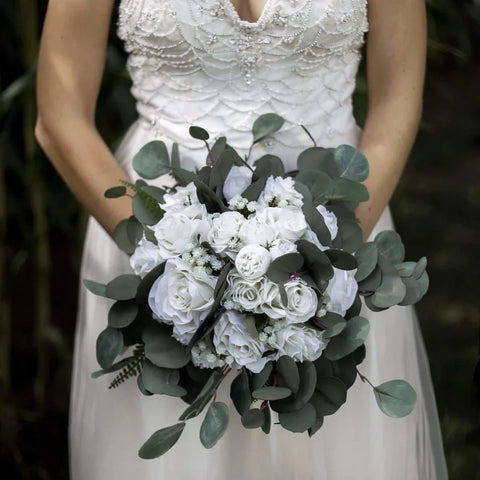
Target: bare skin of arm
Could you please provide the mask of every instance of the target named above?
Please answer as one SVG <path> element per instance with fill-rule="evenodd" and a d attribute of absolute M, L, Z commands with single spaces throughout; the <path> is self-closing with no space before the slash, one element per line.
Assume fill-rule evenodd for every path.
<path fill-rule="evenodd" d="M 356 211 L 366 240 L 393 194 L 402 173 L 413 144 L 421 117 L 426 53 L 426 23 L 425 0 L 368 0 L 370 30 L 368 34 L 367 45 L 368 113 L 359 148 L 367 156 L 370 166 L 370 174 L 365 182 L 370 194 L 370 199 L 360 204 Z"/>
<path fill-rule="evenodd" d="M 128 180 L 126 173 L 118 164 L 95 127 L 95 109 L 104 66 L 109 27 L 112 14 L 114 0 L 50 0 L 43 30 L 38 61 L 37 90 L 38 115 L 35 130 L 37 140 L 59 173 L 76 196 L 96 218 L 111 236 L 119 221 L 131 215 L 131 200 L 127 197 L 113 200 L 104 198 L 104 191 L 108 188 L 119 184 L 120 179 Z"/>

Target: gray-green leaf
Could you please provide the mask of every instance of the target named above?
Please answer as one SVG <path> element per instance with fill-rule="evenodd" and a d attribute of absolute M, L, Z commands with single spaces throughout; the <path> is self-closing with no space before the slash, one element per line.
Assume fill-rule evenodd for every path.
<path fill-rule="evenodd" d="M 224 434 L 227 428 L 229 420 L 229 413 L 228 406 L 222 402 L 213 402 L 210 406 L 202 423 L 200 431 L 200 440 L 204 447 L 208 449 L 213 447 Z"/>
<path fill-rule="evenodd" d="M 395 418 L 401 418 L 411 413 L 415 405 L 417 397 L 416 393 L 409 383 L 403 380 L 391 380 L 375 387 L 374 392 L 377 403 L 382 411 L 388 416 Z"/>
<path fill-rule="evenodd" d="M 138 453 L 139 457 L 145 459 L 151 459 L 159 457 L 165 453 L 177 442 L 181 435 L 185 426 L 185 422 L 181 422 L 172 426 L 161 429 L 157 431 L 143 444 Z"/>

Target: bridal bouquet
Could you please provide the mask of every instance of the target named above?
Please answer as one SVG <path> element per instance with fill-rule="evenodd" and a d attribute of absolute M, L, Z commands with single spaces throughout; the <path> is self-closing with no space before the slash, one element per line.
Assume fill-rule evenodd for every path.
<path fill-rule="evenodd" d="M 285 173 L 281 158 L 265 154 L 251 166 L 221 137 L 210 146 L 208 132 L 199 127 L 190 127 L 190 134 L 207 145 L 206 165 L 195 173 L 181 168 L 177 144 L 170 154 L 161 140 L 145 144 L 132 161 L 138 176 L 150 180 L 170 172 L 178 182 L 174 188 L 159 188 L 140 180 L 106 190 L 107 198 L 131 194 L 134 215 L 118 225 L 115 234 L 117 244 L 129 255 L 133 273 L 114 278 L 106 285 L 85 279 L 85 286 L 94 293 L 114 300 L 108 315 L 108 325 L 97 339 L 97 360 L 102 369 L 93 377 L 118 371 L 110 386 L 115 387 L 135 375 L 140 390 L 144 395 L 161 394 L 180 398 L 189 404 L 175 425 L 156 431 L 138 451 L 142 458 L 156 458 L 170 449 L 180 437 L 187 420 L 201 414 L 209 406 L 200 429 L 200 440 L 207 449 L 215 445 L 228 427 L 229 411 L 226 404 L 216 400 L 216 391 L 231 369 L 238 372 L 229 393 L 245 428 L 259 428 L 269 434 L 274 411 L 281 427 L 293 432 L 307 432 L 311 436 L 321 428 L 325 416 L 334 414 L 342 406 L 357 375 L 371 385 L 378 405 L 385 414 L 398 418 L 411 413 L 417 397 L 409 383 L 397 379 L 375 386 L 356 369 L 366 355 L 365 343 L 370 322 L 360 315 L 362 297 L 370 310 L 381 311 L 395 305 L 409 305 L 418 301 L 428 289 L 425 257 L 418 262 L 404 261 L 404 248 L 397 232 L 381 231 L 372 242 L 365 243 L 353 209 L 369 197 L 363 183 L 369 172 L 367 159 L 353 146 L 343 145 L 331 150 L 314 146 L 300 153 L 296 171 Z M 253 145 L 282 128 L 284 120 L 274 113 L 260 116 L 253 125 Z"/>

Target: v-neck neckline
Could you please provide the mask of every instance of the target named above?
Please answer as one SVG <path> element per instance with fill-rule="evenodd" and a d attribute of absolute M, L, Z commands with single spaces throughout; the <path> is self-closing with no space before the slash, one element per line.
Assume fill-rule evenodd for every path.
<path fill-rule="evenodd" d="M 236 22 L 243 26 L 252 27 L 256 27 L 262 25 L 265 21 L 270 10 L 275 0 L 266 0 L 260 15 L 256 21 L 252 22 L 241 18 L 236 8 L 233 4 L 231 0 L 223 0 L 226 7 L 230 12 Z"/>

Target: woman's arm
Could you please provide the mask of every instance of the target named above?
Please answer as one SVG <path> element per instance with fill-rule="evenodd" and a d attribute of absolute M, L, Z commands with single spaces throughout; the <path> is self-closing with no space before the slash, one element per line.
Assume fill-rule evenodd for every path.
<path fill-rule="evenodd" d="M 105 199 L 103 193 L 108 188 L 119 184 L 119 179 L 128 179 L 123 169 L 119 166 L 95 127 L 95 108 L 104 66 L 108 34 L 114 0 L 50 0 L 43 29 L 38 62 L 37 89 L 38 116 L 35 131 L 36 138 L 48 157 L 75 195 L 97 219 L 111 235 L 118 222 L 131 214 L 131 202 L 129 198 Z"/>
<path fill-rule="evenodd" d="M 360 204 L 356 211 L 366 240 L 393 194 L 405 165 L 416 135 L 422 111 L 422 102 L 426 55 L 426 23 L 425 0 L 369 0 L 369 20 L 370 28 L 367 40 L 368 113 L 359 148 L 367 156 L 370 166 L 370 174 L 365 183 L 370 193 L 370 199 Z"/>

